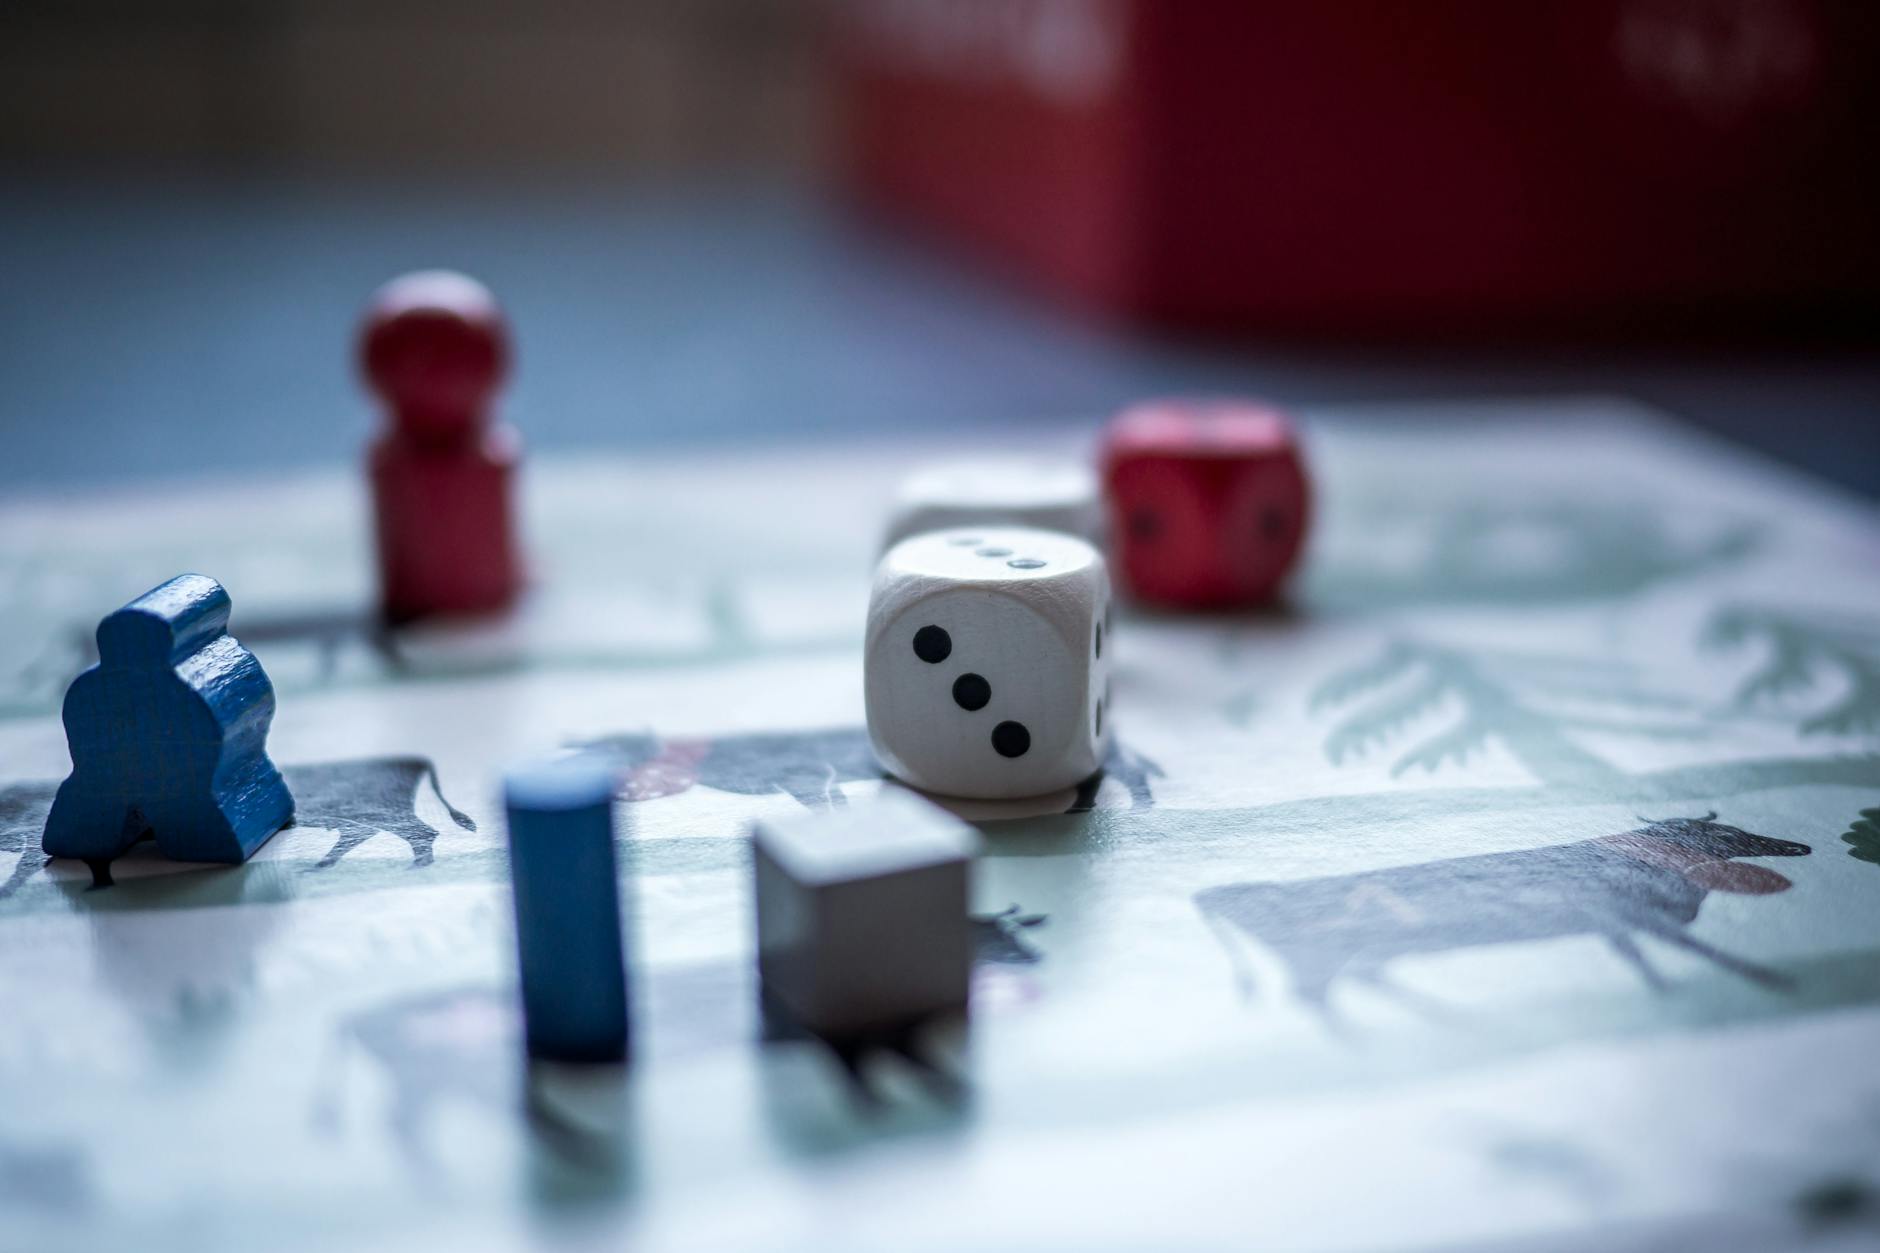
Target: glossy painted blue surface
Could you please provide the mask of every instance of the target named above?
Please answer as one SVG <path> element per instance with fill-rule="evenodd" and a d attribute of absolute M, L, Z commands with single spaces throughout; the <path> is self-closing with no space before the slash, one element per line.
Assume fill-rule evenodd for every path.
<path fill-rule="evenodd" d="M 168 581 L 104 618 L 96 632 L 100 661 L 75 678 L 65 697 L 63 717 L 74 768 L 58 791 L 42 840 L 46 854 L 95 860 L 113 858 L 148 833 L 162 852 L 175 860 L 241 863 L 293 817 L 294 799 L 266 752 L 266 739 L 276 703 L 272 686 L 255 656 L 227 633 L 230 597 L 215 579 L 186 573 Z"/>
<path fill-rule="evenodd" d="M 613 773 L 607 763 L 585 756 L 519 766 L 505 775 L 505 797 L 527 1043 L 531 1056 L 556 1061 L 605 1062 L 625 1060 L 629 1042 L 624 951 L 612 825 Z"/>

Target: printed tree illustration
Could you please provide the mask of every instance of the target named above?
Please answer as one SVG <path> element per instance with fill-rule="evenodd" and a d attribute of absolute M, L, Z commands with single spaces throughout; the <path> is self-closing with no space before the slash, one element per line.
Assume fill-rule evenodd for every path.
<path fill-rule="evenodd" d="M 1315 600 L 1371 606 L 1434 603 L 1483 604 L 1553 604 L 1617 598 L 1742 559 L 1758 543 L 1758 529 L 1752 524 L 1719 517 L 1697 535 L 1672 529 L 1665 510 L 1649 505 L 1540 499 L 1518 503 L 1457 500 L 1447 495 L 1427 499 L 1375 501 L 1364 510 L 1368 533 L 1383 528 L 1419 535 L 1426 541 L 1417 560 L 1408 568 L 1372 566 L 1356 553 L 1350 563 L 1318 569 L 1310 574 Z"/>
<path fill-rule="evenodd" d="M 1582 745 L 1575 733 L 1604 732 L 1658 739 L 1699 737 L 1706 732 L 1694 722 L 1653 722 L 1640 715 L 1653 712 L 1677 714 L 1689 709 L 1685 701 L 1637 686 L 1630 668 L 1619 663 L 1485 650 L 1470 651 L 1401 638 L 1387 645 L 1375 659 L 1332 676 L 1311 697 L 1314 710 L 1344 705 L 1369 696 L 1369 701 L 1344 717 L 1327 738 L 1324 751 L 1334 764 L 1362 755 L 1403 734 L 1410 724 L 1447 707 L 1459 708 L 1458 719 L 1405 752 L 1392 764 L 1393 777 L 1419 766 L 1432 772 L 1446 763 L 1461 764 L 1493 743 L 1500 744 L 1545 784 L 1611 784 L 1625 778 L 1617 768 Z"/>
<path fill-rule="evenodd" d="M 1849 855 L 1857 859 L 1880 865 L 1880 807 L 1862 809 L 1858 818 L 1850 824 L 1850 829 L 1841 836 L 1842 841 L 1849 845 Z"/>
<path fill-rule="evenodd" d="M 1880 622 L 1855 617 L 1797 613 L 1740 605 L 1719 608 L 1706 626 L 1704 641 L 1709 647 L 1728 649 L 1759 642 L 1767 649 L 1761 664 L 1740 686 L 1732 702 L 1738 711 L 1794 704 L 1797 699 L 1838 685 L 1838 693 L 1826 705 L 1818 703 L 1797 723 L 1801 735 L 1880 735 Z"/>

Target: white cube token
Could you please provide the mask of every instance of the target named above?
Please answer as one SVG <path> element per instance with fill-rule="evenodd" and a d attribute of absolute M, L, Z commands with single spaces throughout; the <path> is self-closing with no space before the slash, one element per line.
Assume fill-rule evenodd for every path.
<path fill-rule="evenodd" d="M 1022 526 L 1065 532 L 1101 548 L 1102 512 L 1095 475 L 1089 467 L 1073 460 L 1036 457 L 985 458 L 932 464 L 915 471 L 900 484 L 881 545 L 882 552 L 907 537 L 924 532 L 962 526 Z"/>
<path fill-rule="evenodd" d="M 963 1010 L 967 1004 L 973 946 L 969 908 L 969 871 L 978 847 L 977 831 L 942 809 L 899 788 L 888 787 L 873 799 L 834 809 L 758 820 L 752 827 L 759 966 L 765 993 L 814 1033 L 837 1038 L 897 1028 L 938 1013 Z"/>

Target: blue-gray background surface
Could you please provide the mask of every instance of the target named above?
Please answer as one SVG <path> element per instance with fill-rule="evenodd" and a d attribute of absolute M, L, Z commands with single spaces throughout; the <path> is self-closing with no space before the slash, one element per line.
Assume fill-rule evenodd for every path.
<path fill-rule="evenodd" d="M 518 371 L 504 408 L 535 449 L 620 449 L 918 430 L 931 433 L 1068 415 L 1099 415 L 1148 392 L 1232 389 L 1299 403 L 1603 391 L 1631 395 L 1869 493 L 1880 492 L 1880 353 L 1856 346 L 1620 347 L 1262 343 L 1214 346 L 1161 342 L 1068 313 L 959 257 L 860 222 L 800 193 L 743 185 L 664 190 L 519 178 L 511 183 L 131 175 L 104 177 L 35 173 L 0 178 L 0 490 L 8 493 L 159 476 L 269 471 L 355 459 L 373 420 L 352 368 L 351 340 L 360 306 L 376 284 L 406 269 L 444 265 L 471 271 L 496 289 L 517 329 Z"/>

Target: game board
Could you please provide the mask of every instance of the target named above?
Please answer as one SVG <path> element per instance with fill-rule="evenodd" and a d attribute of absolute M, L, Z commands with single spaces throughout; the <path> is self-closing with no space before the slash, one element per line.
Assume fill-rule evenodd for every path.
<path fill-rule="evenodd" d="M 531 462 L 524 493 L 535 589 L 511 620 L 383 635 L 363 626 L 371 579 L 360 485 L 339 472 L 255 485 L 214 482 L 0 505 L 0 706 L 0 1248 L 503 1248 L 547 1235 L 627 1247 L 925 1248 L 1855 1247 L 1880 1226 L 1880 835 L 1859 814 L 1880 800 L 1880 521 L 1869 507 L 1612 399 L 1306 413 L 1321 509 L 1290 607 L 1260 616 L 1126 616 L 1116 625 L 1118 752 L 1102 785 L 1022 803 L 957 805 L 984 833 L 972 1025 L 843 1064 L 821 1044 L 765 1026 L 752 973 L 746 825 L 754 815 L 844 803 L 882 785 L 862 735 L 858 646 L 876 532 L 895 477 L 948 441 Z M 56 708 L 100 615 L 175 572 L 216 576 L 279 692 L 271 749 L 299 800 L 299 818 L 244 866 L 202 868 L 133 852 L 102 877 L 37 852 L 46 803 L 68 764 Z M 619 822 L 630 926 L 636 1061 L 626 1072 L 522 1066 L 497 771 L 522 754 L 597 742 L 624 763 Z M 1076 451 L 1090 432 L 1047 427 L 1014 444 Z"/>

